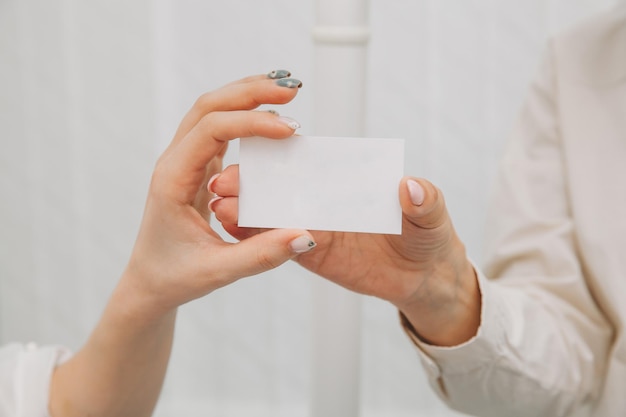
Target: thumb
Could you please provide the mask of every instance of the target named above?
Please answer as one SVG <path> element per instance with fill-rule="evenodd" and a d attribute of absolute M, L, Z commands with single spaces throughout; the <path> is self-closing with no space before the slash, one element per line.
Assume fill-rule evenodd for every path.
<path fill-rule="evenodd" d="M 316 244 L 310 233 L 304 230 L 286 229 L 274 229 L 256 235 L 225 248 L 220 260 L 221 265 L 235 266 L 231 271 L 233 280 L 253 275 L 273 269 L 302 253 L 307 252 L 315 248 Z"/>
<path fill-rule="evenodd" d="M 401 181 L 399 189 L 399 196 L 401 205 L 405 220 L 411 224 L 421 229 L 434 229 L 445 224 L 449 219 L 443 195 L 440 190 L 427 180 L 408 177 L 404 177 Z"/>

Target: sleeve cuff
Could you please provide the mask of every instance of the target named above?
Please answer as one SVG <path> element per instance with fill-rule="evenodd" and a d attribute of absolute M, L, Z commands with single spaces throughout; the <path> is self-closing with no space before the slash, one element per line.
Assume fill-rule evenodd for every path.
<path fill-rule="evenodd" d="M 406 317 L 400 312 L 401 322 L 403 329 L 416 346 L 422 363 L 429 377 L 435 379 L 443 375 L 450 375 L 467 373 L 473 370 L 493 361 L 501 355 L 503 344 L 505 340 L 505 327 L 509 320 L 509 313 L 506 307 L 506 297 L 498 293 L 506 290 L 487 280 L 480 270 L 474 265 L 481 295 L 481 319 L 479 328 L 476 335 L 468 341 L 454 347 L 443 347 L 431 345 L 420 339 Z"/>
<path fill-rule="evenodd" d="M 69 359 L 71 355 L 68 349 L 62 347 L 54 346 L 37 347 L 34 343 L 29 343 L 23 348 L 18 357 L 16 379 L 15 379 L 17 399 L 17 409 L 21 411 L 20 416 L 27 417 L 36 417 L 49 416 L 48 407 L 50 382 L 54 368 L 61 363 Z"/>

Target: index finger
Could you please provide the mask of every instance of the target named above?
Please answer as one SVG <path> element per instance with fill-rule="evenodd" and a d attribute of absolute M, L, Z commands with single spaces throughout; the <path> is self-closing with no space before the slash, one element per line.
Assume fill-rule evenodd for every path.
<path fill-rule="evenodd" d="M 207 164 L 218 155 L 227 141 L 241 137 L 260 136 L 277 139 L 286 138 L 293 135 L 296 126 L 275 115 L 266 112 L 244 111 L 231 111 L 227 112 L 212 112 L 203 117 L 197 125 L 168 154 L 164 156 L 160 164 L 160 170 L 164 170 L 172 187 L 171 191 L 179 202 L 192 203 L 204 181 Z"/>
<path fill-rule="evenodd" d="M 172 142 L 174 144 L 178 142 L 206 115 L 212 112 L 217 111 L 252 110 L 263 104 L 285 104 L 291 101 L 297 94 L 298 90 L 302 85 L 301 81 L 291 78 L 272 79 L 265 75 L 260 75 L 246 78 L 234 83 L 229 84 L 217 90 L 204 94 L 197 99 L 193 106 L 185 116 L 181 122 Z"/>

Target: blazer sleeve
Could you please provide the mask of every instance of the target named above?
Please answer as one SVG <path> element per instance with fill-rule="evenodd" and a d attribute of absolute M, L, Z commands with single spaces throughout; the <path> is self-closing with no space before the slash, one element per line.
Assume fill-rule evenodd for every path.
<path fill-rule="evenodd" d="M 486 266 L 482 271 L 476 268 L 482 299 L 481 325 L 476 336 L 465 344 L 450 349 L 426 345 L 412 332 L 409 323 L 403 320 L 404 328 L 417 346 L 431 384 L 442 399 L 455 409 L 478 416 L 524 416 L 535 417 L 588 416 L 600 392 L 612 336 L 612 329 L 591 296 L 578 257 L 569 202 L 556 95 L 557 78 L 551 46 L 546 53 L 515 128 L 498 176 L 488 225 Z"/>

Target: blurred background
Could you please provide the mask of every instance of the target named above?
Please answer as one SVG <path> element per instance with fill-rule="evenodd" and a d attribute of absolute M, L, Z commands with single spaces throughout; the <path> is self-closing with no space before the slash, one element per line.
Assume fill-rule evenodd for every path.
<path fill-rule="evenodd" d="M 148 0 L 0 0 L 0 344 L 13 341 L 61 344 L 77 350 L 95 324 L 127 260 L 139 223 L 153 165 L 197 95 L 243 76 L 285 67 L 305 83 L 296 101 L 277 110 L 302 122 L 301 134 L 311 133 L 314 49 L 311 33 L 315 23 L 314 0 L 216 1 Z M 406 138 L 406 173 L 431 179 L 444 191 L 454 222 L 473 259 L 480 263 L 485 211 L 497 162 L 549 36 L 615 2 L 608 0 L 369 0 L 371 38 L 367 66 L 366 136 Z M 282 416 L 310 416 L 312 371 L 323 364 L 313 362 L 311 286 L 316 277 L 290 263 L 274 271 L 239 282 L 181 308 L 172 361 L 156 416 Z M 431 392 L 413 347 L 400 329 L 396 309 L 381 301 L 364 296 L 361 306 L 360 379 L 360 416 L 455 416 Z M 226 164 L 237 163 L 237 143 L 227 153 Z"/>

